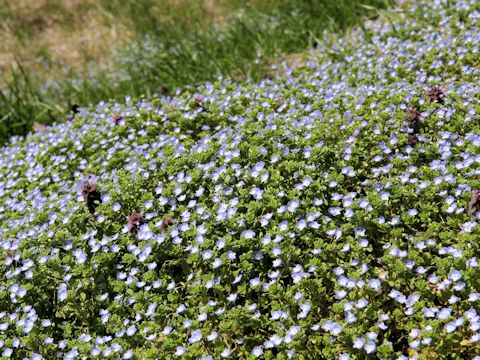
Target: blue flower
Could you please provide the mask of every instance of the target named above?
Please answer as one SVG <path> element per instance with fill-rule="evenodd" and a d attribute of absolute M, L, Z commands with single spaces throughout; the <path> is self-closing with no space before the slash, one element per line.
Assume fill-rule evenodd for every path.
<path fill-rule="evenodd" d="M 255 346 L 252 351 L 252 355 L 256 357 L 256 358 L 260 357 L 263 353 L 263 349 L 261 347 L 257 346 Z"/>

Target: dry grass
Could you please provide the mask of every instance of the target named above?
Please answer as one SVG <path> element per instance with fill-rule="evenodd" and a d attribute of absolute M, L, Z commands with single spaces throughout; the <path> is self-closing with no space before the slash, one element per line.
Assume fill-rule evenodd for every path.
<path fill-rule="evenodd" d="M 7 20 L 0 27 L 0 70 L 5 80 L 9 75 L 11 67 L 15 67 L 16 59 L 25 67 L 48 78 L 58 79 L 70 72 L 81 74 L 88 73 L 88 64 L 108 65 L 113 52 L 129 43 L 136 35 L 134 21 L 125 14 L 115 14 L 108 11 L 103 0 L 19 0 L 14 2 L 9 0 L 0 0 L 0 17 Z M 225 18 L 239 5 L 227 0 L 196 0 L 196 5 L 206 15 L 202 20 L 207 24 L 224 22 Z M 151 10 L 158 22 L 174 21 L 193 0 L 159 0 L 154 2 Z M 261 6 L 267 0 L 253 0 L 252 5 Z"/>
<path fill-rule="evenodd" d="M 41 1 L 33 0 L 24 0 L 11 6 L 10 24 L 0 32 L 0 71 L 5 74 L 10 67 L 15 65 L 15 59 L 19 60 L 23 65 L 32 70 L 45 72 L 46 76 L 53 76 L 69 69 L 79 73 L 84 73 L 87 62 L 105 63 L 114 49 L 125 44 L 133 35 L 124 20 L 112 25 L 105 21 L 105 17 L 95 0 L 67 0 L 59 1 L 45 0 Z M 53 7 L 54 3 L 58 3 L 58 7 Z M 39 59 L 48 60 L 42 63 Z"/>

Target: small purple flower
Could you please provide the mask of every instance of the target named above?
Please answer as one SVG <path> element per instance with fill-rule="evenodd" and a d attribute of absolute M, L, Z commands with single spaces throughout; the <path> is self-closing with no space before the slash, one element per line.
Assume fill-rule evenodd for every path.
<path fill-rule="evenodd" d="M 242 232 L 241 236 L 245 238 L 246 239 L 251 239 L 255 237 L 256 233 L 254 231 L 250 230 L 246 230 Z"/>
<path fill-rule="evenodd" d="M 259 346 L 255 346 L 252 351 L 252 355 L 253 355 L 258 358 L 259 357 L 263 354 L 263 349 Z"/>
<path fill-rule="evenodd" d="M 196 330 L 192 332 L 190 337 L 188 341 L 189 341 L 190 344 L 193 344 L 198 342 L 202 339 L 202 335 L 201 330 Z"/>
<path fill-rule="evenodd" d="M 57 294 L 59 301 L 63 301 L 67 299 L 68 298 L 68 294 L 67 285 L 63 283 L 61 285 L 60 283 L 59 289 Z"/>
<path fill-rule="evenodd" d="M 215 258 L 213 264 L 213 268 L 215 269 L 219 267 L 223 264 L 222 260 L 219 258 Z"/>
<path fill-rule="evenodd" d="M 408 212 L 409 215 L 412 216 L 412 217 L 417 215 L 418 213 L 419 212 L 415 209 L 409 209 Z"/>
<path fill-rule="evenodd" d="M 129 336 L 133 336 L 137 331 L 137 329 L 135 325 L 132 325 L 127 329 L 126 334 Z"/>
<path fill-rule="evenodd" d="M 293 213 L 298 209 L 300 202 L 299 200 L 291 200 L 287 205 L 287 210 L 291 213 Z"/>
<path fill-rule="evenodd" d="M 231 351 L 229 349 L 225 349 L 221 352 L 220 356 L 223 358 L 226 358 L 230 356 L 231 355 Z"/>
<path fill-rule="evenodd" d="M 186 347 L 182 346 L 178 346 L 176 349 L 175 355 L 178 356 L 182 356 L 186 351 Z"/>
<path fill-rule="evenodd" d="M 371 353 L 375 352 L 376 348 L 376 346 L 374 342 L 373 341 L 369 341 L 368 343 L 364 345 L 364 349 L 367 354 L 371 354 Z"/>
<path fill-rule="evenodd" d="M 451 314 L 452 310 L 451 308 L 442 308 L 437 314 L 437 318 L 441 320 L 445 320 L 449 318 Z"/>
<path fill-rule="evenodd" d="M 365 339 L 363 338 L 355 338 L 353 341 L 353 348 L 356 349 L 362 349 L 365 343 Z"/>
<path fill-rule="evenodd" d="M 455 270 L 451 270 L 448 277 L 451 281 L 455 282 L 462 278 L 462 274 L 459 271 Z"/>
<path fill-rule="evenodd" d="M 451 333 L 455 331 L 457 327 L 458 326 L 454 323 L 456 322 L 450 322 L 445 325 L 445 329 L 447 333 Z"/>

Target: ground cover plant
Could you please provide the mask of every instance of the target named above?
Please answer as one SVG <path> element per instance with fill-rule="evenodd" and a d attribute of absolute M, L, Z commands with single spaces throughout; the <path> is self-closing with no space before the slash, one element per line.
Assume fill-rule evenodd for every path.
<path fill-rule="evenodd" d="M 18 1 L 0 0 L 0 17 L 3 21 L 0 30 L 0 143 L 4 143 L 10 135 L 26 134 L 34 123 L 48 124 L 65 119 L 74 104 L 83 105 L 109 99 L 122 100 L 126 95 L 137 96 L 158 93 L 174 93 L 178 87 L 190 86 L 216 79 L 218 75 L 231 77 L 260 79 L 269 72 L 269 63 L 274 57 L 311 48 L 324 40 L 324 31 L 341 31 L 362 21 L 365 16 L 375 16 L 378 9 L 386 8 L 388 0 L 365 0 L 361 3 L 354 0 L 331 1 L 327 0 L 140 0 L 84 0 L 80 1 L 30 0 Z"/>
<path fill-rule="evenodd" d="M 168 97 L 132 98 L 80 109 L 71 122 L 59 124 L 23 138 L 18 137 L 0 150 L 0 234 L 2 250 L 0 300 L 0 355 L 20 359 L 89 359 L 94 358 L 277 359 L 478 359 L 480 334 L 478 257 L 480 179 L 478 165 L 480 96 L 479 41 L 480 4 L 473 0 L 400 2 L 396 17 L 383 17 L 341 40 L 331 56 L 312 50 L 303 66 L 292 68 L 285 64 L 273 79 L 241 82 L 225 79 Z"/>

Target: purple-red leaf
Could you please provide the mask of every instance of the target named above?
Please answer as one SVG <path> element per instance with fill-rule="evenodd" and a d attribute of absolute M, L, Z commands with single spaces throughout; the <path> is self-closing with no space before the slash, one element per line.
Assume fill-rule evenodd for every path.
<path fill-rule="evenodd" d="M 81 187 L 81 191 L 83 199 L 86 204 L 89 211 L 93 214 L 97 205 L 101 203 L 101 195 L 96 189 L 97 184 L 94 179 L 90 178 L 82 183 Z"/>
<path fill-rule="evenodd" d="M 144 212 L 143 210 L 139 213 L 136 212 L 136 210 L 132 210 L 131 214 L 127 217 L 127 223 L 128 229 L 130 232 L 135 231 L 143 224 Z"/>
<path fill-rule="evenodd" d="M 475 215 L 478 210 L 479 210 L 480 200 L 480 190 L 474 190 L 473 194 L 472 195 L 468 204 L 468 214 L 471 216 Z"/>
<path fill-rule="evenodd" d="M 443 103 L 445 98 L 446 92 L 446 88 L 441 86 L 434 86 L 426 90 L 426 92 L 430 102 L 436 102 Z"/>

